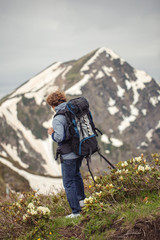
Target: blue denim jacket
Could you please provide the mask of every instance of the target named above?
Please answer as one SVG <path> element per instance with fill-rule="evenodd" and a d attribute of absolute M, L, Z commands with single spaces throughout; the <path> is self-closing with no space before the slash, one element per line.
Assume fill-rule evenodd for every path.
<path fill-rule="evenodd" d="M 64 140 L 68 139 L 69 137 L 69 132 L 66 119 L 64 115 L 58 115 L 54 118 L 53 119 L 52 124 L 54 131 L 53 135 L 52 133 L 52 138 L 55 142 L 60 143 Z M 73 152 L 71 152 L 63 155 L 62 154 L 63 159 L 67 160 L 68 159 L 74 159 L 80 157 Z M 62 103 L 55 108 L 56 113 L 61 110 L 65 109 L 65 107 L 67 103 L 65 102 L 63 103 Z"/>

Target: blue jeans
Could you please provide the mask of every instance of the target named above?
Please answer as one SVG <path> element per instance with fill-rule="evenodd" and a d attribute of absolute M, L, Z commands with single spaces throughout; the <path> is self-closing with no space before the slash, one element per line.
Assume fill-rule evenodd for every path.
<path fill-rule="evenodd" d="M 76 159 L 71 159 L 63 160 L 62 164 L 61 162 L 62 173 L 63 183 L 67 197 L 67 199 L 71 208 L 73 213 L 79 213 L 81 210 L 81 208 L 79 204 L 79 201 L 85 199 L 84 188 L 84 186 L 80 171 L 81 163 L 82 163 L 82 159 L 81 157 Z"/>

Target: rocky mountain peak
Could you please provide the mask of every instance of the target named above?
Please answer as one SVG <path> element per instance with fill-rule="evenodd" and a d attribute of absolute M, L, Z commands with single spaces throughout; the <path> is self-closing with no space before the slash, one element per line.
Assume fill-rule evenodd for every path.
<path fill-rule="evenodd" d="M 0 110 L 0 117 L 2 125 L 0 132 L 0 154 L 10 158 L 16 161 L 25 169 L 29 169 L 36 173 L 50 174 L 55 176 L 60 174 L 60 166 L 55 162 L 53 154 L 55 147 L 47 133 L 47 128 L 51 125 L 52 117 L 52 113 L 44 100 L 49 93 L 58 89 L 64 90 L 69 98 L 83 95 L 89 100 L 91 109 L 96 126 L 102 130 L 103 135 L 98 138 L 102 149 L 113 162 L 116 162 L 139 154 L 143 152 L 147 154 L 151 152 L 156 152 L 160 150 L 160 122 L 159 118 L 160 106 L 160 86 L 154 79 L 143 71 L 137 70 L 111 50 L 107 48 L 103 47 L 91 52 L 77 60 L 63 63 L 58 62 L 53 64 L 32 78 L 17 89 L 12 93 L 1 103 Z"/>

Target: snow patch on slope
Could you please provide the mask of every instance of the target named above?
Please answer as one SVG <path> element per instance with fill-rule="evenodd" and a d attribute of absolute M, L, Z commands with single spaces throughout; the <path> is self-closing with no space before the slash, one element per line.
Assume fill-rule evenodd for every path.
<path fill-rule="evenodd" d="M 112 51 L 112 50 L 105 47 L 101 47 L 103 48 L 98 49 L 94 55 L 94 56 L 89 59 L 84 65 L 81 69 L 81 73 L 84 74 L 82 73 L 89 70 L 89 66 L 94 63 L 97 58 L 101 53 L 106 52 L 106 57 L 110 57 L 111 59 L 111 60 L 120 58 L 117 54 Z"/>
<path fill-rule="evenodd" d="M 141 110 L 143 115 L 146 116 L 147 112 L 147 109 L 143 109 Z"/>
<path fill-rule="evenodd" d="M 106 56 L 109 57 L 110 55 L 111 60 L 117 59 L 121 59 L 123 63 L 123 59 L 121 58 L 114 52 L 110 49 L 104 47 L 100 49 L 103 49 L 100 51 L 106 51 Z"/>
<path fill-rule="evenodd" d="M 111 115 L 115 115 L 118 111 L 119 113 L 119 109 L 115 106 L 111 106 L 113 107 L 108 107 L 108 110 Z"/>
<path fill-rule="evenodd" d="M 72 66 L 68 66 L 63 73 L 62 76 L 63 79 L 66 79 L 66 77 L 65 77 L 68 72 L 72 69 Z"/>
<path fill-rule="evenodd" d="M 160 101 L 160 96 L 156 97 L 158 96 L 154 96 L 150 98 L 149 101 L 155 108 L 156 106 Z"/>
<path fill-rule="evenodd" d="M 105 134 L 104 133 L 101 137 L 101 141 L 107 144 L 111 144 L 110 143 L 108 136 Z"/>
<path fill-rule="evenodd" d="M 146 134 L 146 136 L 149 142 L 153 141 L 152 140 L 152 137 L 154 130 L 155 129 L 150 129 Z"/>
<path fill-rule="evenodd" d="M 97 79 L 101 78 L 105 76 L 103 72 L 101 71 L 99 71 L 95 79 Z"/>
<path fill-rule="evenodd" d="M 117 83 L 117 81 L 115 77 L 112 77 L 113 82 L 116 83 Z"/>
<path fill-rule="evenodd" d="M 139 89 L 144 89 L 145 87 L 145 83 L 149 83 L 152 79 L 151 76 L 150 76 L 145 72 L 141 70 L 136 70 L 134 71 L 136 78 L 137 76 L 137 85 Z"/>
<path fill-rule="evenodd" d="M 108 110 L 111 115 L 117 114 L 116 113 L 120 110 L 115 106 L 114 106 L 116 102 L 115 100 L 110 97 L 109 102 L 108 103 L 110 107 L 108 107 Z"/>
<path fill-rule="evenodd" d="M 51 126 L 52 126 L 52 121 L 53 117 L 47 121 L 43 122 L 42 126 L 47 129 Z"/>
<path fill-rule="evenodd" d="M 6 160 L 0 157 L 0 162 L 7 166 L 14 171 L 23 177 L 29 182 L 30 186 L 33 190 L 37 191 L 38 194 L 43 194 L 48 195 L 54 192 L 55 193 L 56 193 L 62 189 L 62 180 L 59 178 L 53 178 L 45 177 L 37 175 L 32 174 L 27 172 L 24 170 L 19 169 L 14 166 L 13 165 L 13 164 Z"/>
<path fill-rule="evenodd" d="M 160 127 L 160 121 L 159 121 L 155 129 L 159 129 Z"/>
<path fill-rule="evenodd" d="M 132 115 L 137 116 L 139 115 L 139 110 L 134 106 L 132 105 L 130 106 L 131 112 Z"/>
<path fill-rule="evenodd" d="M 81 88 L 88 83 L 89 79 L 93 76 L 89 74 L 86 74 L 80 81 L 64 92 L 67 94 L 72 95 L 81 95 L 82 93 Z"/>
<path fill-rule="evenodd" d="M 148 147 L 148 144 L 146 142 L 142 142 L 140 146 L 141 147 Z"/>
<path fill-rule="evenodd" d="M 139 110 L 134 106 L 138 103 L 139 99 L 139 94 L 138 90 L 142 90 L 145 88 L 145 84 L 150 82 L 153 79 L 143 71 L 138 70 L 134 70 L 135 75 L 137 79 L 136 81 L 131 81 L 125 80 L 126 85 L 128 90 L 132 88 L 133 94 L 133 102 L 131 106 L 130 105 L 131 111 L 131 115 L 128 117 L 123 116 L 123 120 L 118 127 L 118 128 L 121 134 L 126 128 L 128 128 L 131 124 L 132 121 L 133 123 L 136 119 L 139 113 Z M 119 97 L 123 97 L 124 91 L 119 87 L 118 86 L 118 91 L 117 93 Z M 143 111 L 144 116 L 145 115 L 145 111 Z M 155 100 L 154 103 L 155 105 Z"/>
<path fill-rule="evenodd" d="M 109 102 L 108 102 L 110 106 L 114 106 L 116 102 L 116 100 L 114 100 L 114 99 L 110 97 Z"/>
<path fill-rule="evenodd" d="M 109 102 L 108 102 L 110 106 L 109 108 L 108 106 L 108 110 L 111 115 L 117 114 L 116 113 L 120 110 L 115 106 L 114 106 L 116 102 L 115 100 L 110 97 Z"/>
<path fill-rule="evenodd" d="M 10 97 L 11 98 L 12 98 L 19 94 L 25 94 L 25 97 L 28 98 L 35 98 L 36 103 L 39 105 L 41 104 L 44 99 L 44 95 L 45 96 L 50 92 L 54 91 L 58 89 L 58 87 L 54 85 L 56 79 L 59 75 L 63 73 L 63 78 L 65 74 L 65 72 L 70 70 L 70 66 L 66 68 L 64 67 L 60 67 L 61 63 L 59 62 L 54 64 L 39 74 L 32 78 L 25 84 L 23 85 L 14 92 Z"/>
<path fill-rule="evenodd" d="M 18 158 L 17 151 L 17 147 L 15 146 L 11 146 L 10 144 L 6 144 L 2 143 L 1 144 L 4 149 L 8 154 L 10 156 L 11 156 L 13 160 L 16 160 L 19 164 L 21 166 L 24 168 L 28 168 L 30 166 L 27 164 L 23 163 L 19 157 Z"/>
<path fill-rule="evenodd" d="M 132 86 L 132 85 L 130 81 L 126 79 L 125 82 L 125 83 L 128 91 Z"/>
<path fill-rule="evenodd" d="M 118 96 L 123 99 L 125 91 L 120 85 L 117 85 L 118 91 L 117 92 L 117 96 Z"/>
<path fill-rule="evenodd" d="M 110 138 L 110 140 L 109 139 L 107 135 L 105 134 L 104 133 L 101 137 L 101 141 L 105 143 L 106 144 L 110 144 L 110 142 L 113 146 L 117 147 L 121 147 L 123 144 L 124 143 L 120 140 L 116 138 L 112 138 L 114 137 Z M 110 141 L 111 140 L 111 143 Z"/>
<path fill-rule="evenodd" d="M 132 81 L 129 83 L 131 83 L 134 95 L 134 100 L 133 105 L 134 105 L 138 102 L 139 98 L 139 94 L 138 91 L 139 89 L 142 90 L 145 88 L 145 83 L 149 83 L 152 79 L 150 76 L 143 71 L 139 70 L 134 70 L 135 75 L 137 79 L 136 81 Z"/>
<path fill-rule="evenodd" d="M 128 128 L 131 124 L 131 122 L 134 122 L 139 114 L 139 110 L 132 105 L 130 107 L 131 111 L 131 115 L 127 117 L 123 116 L 123 120 L 118 127 L 118 128 L 121 134 L 126 128 Z"/>
<path fill-rule="evenodd" d="M 34 92 L 39 90 L 39 89 L 43 87 L 54 78 L 55 72 L 55 70 L 62 64 L 59 62 L 54 64 L 42 72 L 29 80 L 26 84 L 23 85 L 14 92 L 11 96 L 12 97 L 17 96 L 15 95 L 21 94 L 32 91 Z"/>
<path fill-rule="evenodd" d="M 116 138 L 110 138 L 111 141 L 113 146 L 117 147 L 121 147 L 123 144 L 124 143 L 120 140 Z"/>
<path fill-rule="evenodd" d="M 146 134 L 146 136 L 149 142 L 153 142 L 152 141 L 153 134 L 155 130 L 160 129 L 160 122 L 159 120 L 155 128 L 154 129 L 150 129 Z"/>
<path fill-rule="evenodd" d="M 113 68 L 111 67 L 103 66 L 102 68 L 106 74 L 106 75 L 110 76 L 110 73 L 113 72 Z"/>
<path fill-rule="evenodd" d="M 42 157 L 46 162 L 43 166 L 46 170 L 48 174 L 56 176 L 58 175 L 59 177 L 60 173 L 60 167 L 57 163 L 53 158 L 52 145 L 52 141 L 50 137 L 44 141 L 45 140 L 37 139 L 35 137 L 30 130 L 26 129 L 22 123 L 18 120 L 17 115 L 17 103 L 21 100 L 21 96 L 17 98 L 9 99 L 0 106 L 0 111 L 2 116 L 5 116 L 7 122 L 17 133 L 17 129 L 18 130 L 22 132 L 24 137 L 27 140 L 37 153 L 41 154 Z M 14 159 L 16 161 L 20 161 L 20 160 L 17 154 Z M 10 108 L 9 109 L 5 106 L 8 106 L 8 104 L 10 104 Z M 7 152 L 8 151 L 11 149 L 9 147 L 5 147 L 7 148 Z"/>

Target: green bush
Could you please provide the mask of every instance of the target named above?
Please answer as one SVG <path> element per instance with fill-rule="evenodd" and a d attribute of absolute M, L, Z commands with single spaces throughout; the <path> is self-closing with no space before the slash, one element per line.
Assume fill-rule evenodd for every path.
<path fill-rule="evenodd" d="M 160 170 L 159 172 L 160 164 L 160 154 L 153 154 L 151 160 L 147 161 L 143 154 L 139 157 L 136 157 L 124 162 L 120 162 L 116 165 L 116 169 L 112 170 L 110 174 L 105 174 L 102 176 L 95 177 L 95 183 L 91 188 L 91 193 L 90 197 L 85 199 L 85 208 L 84 208 L 86 212 L 92 209 L 99 211 L 104 208 L 109 204 L 122 201 L 126 199 L 126 198 L 130 198 L 138 196 L 145 192 L 160 191 Z"/>

